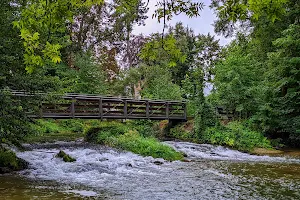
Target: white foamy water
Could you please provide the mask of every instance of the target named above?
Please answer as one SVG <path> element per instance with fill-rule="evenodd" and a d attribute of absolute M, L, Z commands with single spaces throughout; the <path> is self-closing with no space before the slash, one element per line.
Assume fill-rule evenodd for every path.
<path fill-rule="evenodd" d="M 246 163 L 249 161 L 256 161 L 270 163 L 274 162 L 285 163 L 300 163 L 298 159 L 277 158 L 265 156 L 255 156 L 221 147 L 217 146 L 202 144 L 195 144 L 183 142 L 166 142 L 167 144 L 188 155 L 188 159 L 197 160 L 194 162 L 169 162 L 162 159 L 155 159 L 151 157 L 144 157 L 128 152 L 119 151 L 111 148 L 80 143 L 65 143 L 30 145 L 26 145 L 31 149 L 24 152 L 17 152 L 18 156 L 24 159 L 30 163 L 30 169 L 20 172 L 25 176 L 37 180 L 46 180 L 55 181 L 60 184 L 71 185 L 65 192 L 77 194 L 81 196 L 94 197 L 105 191 L 109 191 L 111 198 L 124 199 L 149 199 L 153 200 L 158 199 L 236 199 L 236 197 L 246 197 L 250 199 L 264 199 L 253 190 L 250 183 L 244 187 L 240 183 L 243 179 L 236 176 L 231 173 L 226 171 L 232 161 L 242 161 Z M 55 157 L 59 150 L 63 150 L 72 157 L 76 158 L 76 162 L 70 163 L 66 163 L 60 158 Z M 84 188 L 80 189 L 70 187 L 74 184 L 84 186 Z M 277 192 L 277 184 L 270 190 L 270 194 Z M 284 188 L 291 185 L 289 181 L 283 187 L 282 183 L 279 187 Z M 162 165 L 156 165 L 154 161 L 159 161 L 163 163 Z M 264 185 L 269 179 L 261 181 Z M 275 182 L 272 178 L 271 182 Z"/>
<path fill-rule="evenodd" d="M 252 155 L 235 150 L 230 149 L 225 147 L 206 144 L 197 144 L 185 142 L 172 142 L 166 142 L 166 143 L 174 148 L 178 151 L 183 152 L 188 155 L 188 157 L 195 159 L 199 159 L 222 160 L 242 161 L 261 162 L 276 162 L 283 163 L 281 162 L 288 163 L 300 163 L 300 159 L 287 158 L 283 157 L 278 157 L 262 156 Z"/>

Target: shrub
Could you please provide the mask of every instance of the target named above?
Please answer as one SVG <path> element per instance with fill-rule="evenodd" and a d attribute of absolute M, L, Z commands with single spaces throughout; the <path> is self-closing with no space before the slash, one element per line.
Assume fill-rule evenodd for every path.
<path fill-rule="evenodd" d="M 151 156 L 155 158 L 163 158 L 170 161 L 177 160 L 181 160 L 183 157 L 181 153 L 177 152 L 172 148 L 159 142 L 158 140 L 153 137 L 146 137 L 142 135 L 136 130 L 132 129 L 132 124 L 127 125 L 119 123 L 114 123 L 109 125 L 107 124 L 101 127 L 97 127 L 91 128 L 86 132 L 86 140 L 90 142 L 94 142 L 100 144 L 102 144 L 121 149 L 134 152 L 143 156 Z"/>
<path fill-rule="evenodd" d="M 153 125 L 154 127 L 154 122 L 150 120 L 131 120 L 133 121 L 129 121 L 130 127 L 138 131 L 140 135 L 147 137 L 153 136 L 151 137 L 158 135 L 158 131 L 154 130 Z"/>
<path fill-rule="evenodd" d="M 169 136 L 173 138 L 179 139 L 184 141 L 197 142 L 198 140 L 197 141 L 197 136 L 195 134 L 193 130 L 187 130 L 185 126 L 187 125 L 185 124 L 180 124 L 182 125 L 175 126 L 175 127 L 170 129 L 170 131 Z"/>
<path fill-rule="evenodd" d="M 104 139 L 106 138 L 106 134 L 108 136 L 113 136 L 123 134 L 129 131 L 129 127 L 123 124 L 119 123 L 111 122 L 110 124 L 108 123 L 103 123 L 101 126 L 89 128 L 86 132 L 85 135 L 85 140 L 89 142 L 94 142 L 102 144 L 104 143 Z"/>
<path fill-rule="evenodd" d="M 76 120 L 72 119 L 68 119 L 70 120 L 65 120 L 59 121 L 59 124 L 63 127 L 72 132 L 77 132 L 75 133 L 83 132 L 84 130 L 84 125 L 80 120 L 74 119 Z"/>
<path fill-rule="evenodd" d="M 199 138 L 201 142 L 214 144 L 227 146 L 235 148 L 239 150 L 245 151 L 249 151 L 254 150 L 252 149 L 256 147 L 265 148 L 271 148 L 271 142 L 259 132 L 253 131 L 243 125 L 239 122 L 232 122 L 225 126 L 217 126 L 209 128 L 208 127 L 204 133 L 205 134 L 200 135 L 200 138 Z"/>
<path fill-rule="evenodd" d="M 177 152 L 172 148 L 166 145 L 161 143 L 156 139 L 152 137 L 148 137 L 148 138 L 141 136 L 138 132 L 134 131 L 130 131 L 122 135 L 120 135 L 114 138 L 109 138 L 111 139 L 107 141 L 111 143 L 110 145 L 116 147 L 133 152 L 139 154 L 143 156 L 151 156 L 155 158 L 163 158 L 170 161 L 179 160 L 183 159 L 183 155 L 181 153 Z"/>

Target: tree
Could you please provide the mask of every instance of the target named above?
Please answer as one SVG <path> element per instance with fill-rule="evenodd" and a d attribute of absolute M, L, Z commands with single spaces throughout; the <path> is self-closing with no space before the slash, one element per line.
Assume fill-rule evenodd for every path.
<path fill-rule="evenodd" d="M 276 47 L 276 51 L 269 54 L 269 69 L 267 73 L 265 82 L 268 84 L 270 97 L 269 102 L 269 108 L 271 112 L 264 110 L 265 118 L 265 124 L 268 128 L 270 132 L 275 132 L 295 137 L 293 143 L 293 144 L 297 144 L 300 140 L 300 82 L 299 84 L 300 77 L 300 46 L 299 42 L 300 38 L 300 24 L 292 24 L 283 32 L 283 36 L 274 41 L 274 46 Z"/>
<path fill-rule="evenodd" d="M 85 8 L 90 8 L 94 5 L 99 5 L 103 3 L 103 0 L 89 0 L 85 1 L 79 0 L 59 0 L 55 1 L 41 0 L 30 0 L 17 2 L 17 6 L 21 6 L 20 18 L 14 22 L 15 26 L 20 29 L 20 35 L 23 41 L 25 51 L 24 54 L 24 64 L 26 65 L 26 69 L 30 74 L 38 66 L 43 66 L 48 64 L 61 62 L 61 50 L 69 45 L 70 45 L 70 36 L 67 27 L 73 23 L 74 18 L 77 14 L 78 10 Z"/>
<path fill-rule="evenodd" d="M 270 21 L 274 22 L 281 19 L 285 15 L 286 11 L 287 0 L 263 0 L 265 1 L 257 0 L 213 0 L 210 7 L 215 9 L 218 17 L 218 19 L 215 23 L 215 30 L 217 33 L 221 33 L 227 36 L 231 36 L 238 27 L 243 28 L 247 28 L 251 27 L 251 24 L 257 21 L 262 18 L 266 18 Z"/>
<path fill-rule="evenodd" d="M 218 100 L 219 105 L 225 106 L 228 110 L 236 111 L 245 115 L 243 116 L 251 116 L 258 111 L 259 103 L 259 99 L 261 91 L 263 76 L 264 72 L 262 66 L 255 58 L 251 53 L 250 49 L 251 45 L 251 40 L 243 37 L 234 41 L 233 41 L 227 49 L 226 48 L 225 59 L 217 63 L 215 69 L 215 75 L 213 80 L 214 84 L 215 90 L 214 94 Z"/>

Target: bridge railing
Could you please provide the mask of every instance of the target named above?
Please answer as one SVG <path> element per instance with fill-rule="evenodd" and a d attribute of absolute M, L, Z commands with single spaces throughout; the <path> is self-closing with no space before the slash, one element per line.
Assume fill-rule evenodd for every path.
<path fill-rule="evenodd" d="M 67 95 L 56 97 L 52 101 L 46 98 L 40 98 L 41 102 L 37 105 L 38 109 L 28 111 L 28 116 L 35 118 L 50 118 L 63 119 L 74 118 L 97 119 L 144 119 L 161 120 L 165 119 L 182 120 L 186 120 L 187 116 L 186 107 L 186 103 L 183 101 L 174 101 L 152 100 L 145 99 L 141 100 L 126 98 L 110 97 L 91 95 L 67 94 Z M 36 96 L 36 94 L 20 93 L 22 92 L 13 94 L 20 99 L 29 101 L 30 98 Z M 43 97 L 43 94 L 39 94 L 40 97 Z"/>

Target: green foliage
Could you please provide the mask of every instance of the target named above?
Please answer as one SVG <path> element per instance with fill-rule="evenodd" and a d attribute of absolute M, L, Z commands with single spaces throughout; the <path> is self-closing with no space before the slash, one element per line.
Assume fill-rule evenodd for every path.
<path fill-rule="evenodd" d="M 113 147 L 120 148 L 124 150 L 132 151 L 133 152 L 145 156 L 151 156 L 155 158 L 163 158 L 171 161 L 176 160 L 180 160 L 183 158 L 182 154 L 177 152 L 170 147 L 161 143 L 156 139 L 152 137 L 145 137 L 140 134 L 131 123 L 127 124 L 127 125 L 119 123 L 113 123 L 111 124 L 103 124 L 102 126 L 90 128 L 86 133 L 86 140 L 92 142 L 103 144 Z M 138 126 L 137 128 L 142 132 L 146 130 Z"/>
<path fill-rule="evenodd" d="M 120 135 L 116 137 L 110 137 L 106 139 L 106 143 L 110 145 L 111 146 L 116 147 L 133 152 L 139 154 L 143 156 L 151 156 L 155 158 L 162 158 L 170 161 L 179 160 L 183 159 L 183 155 L 170 147 L 164 144 L 160 143 L 157 139 L 153 138 L 146 138 L 142 136 L 140 136 L 138 132 L 134 131 L 130 131 L 122 135 Z"/>
<path fill-rule="evenodd" d="M 267 21 L 272 23 L 280 21 L 282 19 L 289 9 L 287 5 L 294 1 L 280 0 L 229 0 L 225 1 L 213 0 L 210 7 L 215 9 L 217 15 L 219 19 L 215 23 L 215 31 L 223 33 L 227 36 L 232 35 L 235 31 L 236 26 L 247 27 L 250 23 L 255 23 L 259 20 L 267 19 Z"/>
<path fill-rule="evenodd" d="M 90 54 L 86 53 L 87 54 L 77 54 L 74 56 L 75 60 L 74 61 L 75 69 L 63 64 L 50 68 L 49 67 L 49 72 L 51 75 L 59 78 L 58 83 L 60 84 L 58 93 L 75 93 L 98 94 L 107 94 L 109 86 L 106 80 L 106 73 L 103 69 L 101 65 L 97 64 L 94 59 L 92 59 Z"/>
<path fill-rule="evenodd" d="M 10 93 L 4 90 L 3 90 L 1 91 L 0 92 L 0 144 L 3 142 L 10 142 L 18 145 L 19 141 L 23 140 L 24 137 L 28 134 L 32 132 L 32 130 L 30 126 L 30 120 L 25 114 L 23 111 L 23 105 L 19 102 L 11 98 Z"/>
<path fill-rule="evenodd" d="M 20 19 L 15 21 L 14 24 L 20 31 L 25 51 L 24 54 L 24 62 L 27 72 L 32 73 L 37 66 L 41 66 L 53 63 L 59 63 L 61 60 L 61 49 L 67 47 L 71 42 L 67 28 L 69 23 L 73 23 L 74 18 L 80 9 L 86 8 L 90 8 L 94 5 L 102 4 L 104 0 L 90 0 L 82 2 L 81 0 L 60 0 L 56 1 L 40 0 L 29 1 L 22 2 L 21 7 L 21 15 Z"/>
<path fill-rule="evenodd" d="M 184 63 L 186 60 L 186 55 L 176 46 L 176 42 L 177 42 L 173 35 L 171 34 L 162 39 L 159 35 L 155 34 L 157 35 L 153 35 L 151 40 L 147 43 L 145 45 L 141 52 L 141 59 L 142 59 L 149 65 L 162 64 L 166 65 L 171 68 L 177 66 L 177 63 Z"/>
<path fill-rule="evenodd" d="M 200 138 L 199 138 L 201 142 L 220 145 L 224 145 L 230 147 L 240 150 L 245 151 L 250 151 L 254 149 L 255 147 L 266 148 L 272 148 L 270 141 L 260 133 L 255 131 L 250 130 L 249 128 L 243 125 L 239 122 L 232 122 L 225 126 L 218 126 L 209 128 L 202 134 Z"/>
<path fill-rule="evenodd" d="M 36 130 L 37 130 L 41 133 L 46 133 L 44 134 L 51 133 L 58 133 L 62 131 L 63 130 L 62 127 L 59 126 L 58 123 L 57 123 L 53 120 L 38 120 L 36 125 L 34 125 Z"/>
<path fill-rule="evenodd" d="M 182 97 L 182 92 L 180 87 L 172 82 L 171 75 L 167 69 L 162 67 L 156 66 L 153 67 L 151 67 L 147 68 L 145 75 L 145 88 L 142 92 L 142 96 L 145 98 L 154 99 L 177 100 L 180 100 Z"/>
<path fill-rule="evenodd" d="M 299 82 L 300 78 L 299 65 L 300 67 L 300 46 L 299 42 L 300 38 L 300 25 L 292 24 L 283 32 L 283 36 L 274 41 L 274 44 L 276 48 L 276 52 L 269 53 L 269 58 L 268 62 L 269 66 L 269 70 L 266 74 L 266 78 L 265 83 L 268 84 L 267 94 L 272 98 L 268 98 L 269 108 L 263 107 L 262 112 L 264 119 L 264 124 L 269 127 L 269 132 L 289 133 L 292 134 L 294 139 L 298 138 L 297 135 L 299 136 L 300 124 L 300 86 Z M 296 140 L 292 143 L 296 143 L 300 140 Z"/>
<path fill-rule="evenodd" d="M 0 151 L 0 167 L 5 167 L 14 168 L 14 169 L 18 168 L 18 161 L 15 153 L 11 151 L 7 150 L 1 148 Z"/>
<path fill-rule="evenodd" d="M 179 139 L 185 141 L 198 143 L 199 142 L 198 137 L 194 130 L 194 121 L 188 121 L 188 122 L 180 124 L 170 129 L 169 137 Z"/>
<path fill-rule="evenodd" d="M 141 136 L 146 137 L 155 137 L 157 134 L 157 130 L 154 129 L 154 124 L 156 123 L 150 120 L 133 120 L 128 122 L 127 122 L 129 126 L 133 129 L 137 130 L 137 131 Z"/>
<path fill-rule="evenodd" d="M 190 17 L 199 16 L 199 11 L 203 9 L 204 5 L 202 2 L 194 2 L 190 0 L 164 0 L 162 1 L 158 1 L 156 6 L 158 7 L 153 15 L 153 17 L 157 17 L 159 22 L 160 22 L 161 18 L 165 20 L 171 20 L 174 15 L 178 15 L 180 13 L 184 13 L 188 16 Z"/>
<path fill-rule="evenodd" d="M 216 92 L 212 94 L 216 96 L 219 104 L 224 106 L 228 109 L 240 112 L 248 113 L 248 117 L 257 110 L 260 102 L 259 98 L 263 90 L 261 83 L 263 79 L 263 69 L 261 63 L 259 63 L 252 54 L 244 50 L 252 44 L 246 43 L 249 41 L 235 41 L 228 47 L 226 55 L 226 59 L 220 62 L 216 65 L 215 72 L 214 83 Z"/>
<path fill-rule="evenodd" d="M 60 125 L 68 130 L 70 130 L 72 132 L 79 133 L 84 131 L 84 126 L 85 126 L 82 121 L 78 120 L 70 119 L 72 120 L 61 120 L 59 123 Z"/>
<path fill-rule="evenodd" d="M 108 136 L 115 136 L 123 134 L 125 134 L 130 128 L 124 124 L 114 122 L 112 123 L 101 123 L 100 126 L 94 127 L 89 128 L 85 133 L 85 137 L 86 141 L 91 142 L 97 143 L 104 144 Z"/>
<path fill-rule="evenodd" d="M 73 141 L 83 137 L 84 135 L 84 130 L 89 128 L 89 127 L 94 125 L 95 126 L 99 125 L 99 122 L 97 120 L 93 121 L 94 120 L 88 121 L 74 119 L 62 120 L 40 119 L 31 124 L 32 133 L 32 134 L 27 135 L 24 139 L 25 141 L 30 143 L 37 142 L 44 142 L 67 141 Z"/>
<path fill-rule="evenodd" d="M 299 66 L 299 10 L 300 6 L 299 1 L 290 1 L 280 0 L 273 2 L 271 6 L 269 1 L 249 1 L 239 2 L 233 6 L 247 5 L 243 9 L 254 11 L 246 13 L 252 15 L 246 19 L 238 18 L 236 19 L 246 23 L 239 23 L 252 30 L 247 35 L 246 37 L 239 33 L 236 40 L 231 43 L 225 50 L 224 59 L 217 64 L 215 69 L 216 73 L 214 78 L 215 88 L 213 94 L 209 97 L 215 105 L 222 105 L 229 109 L 239 114 L 239 118 L 249 118 L 252 122 L 253 127 L 257 130 L 261 131 L 273 139 L 281 138 L 284 143 L 291 145 L 299 145 L 299 131 L 300 127 L 299 110 Z M 223 33 L 230 32 L 232 27 L 234 32 L 234 24 L 229 15 L 220 15 L 219 23 L 216 27 Z M 231 1 L 226 2 L 223 7 L 215 1 L 214 7 L 219 7 L 220 11 L 219 14 L 229 8 L 228 6 Z"/>

